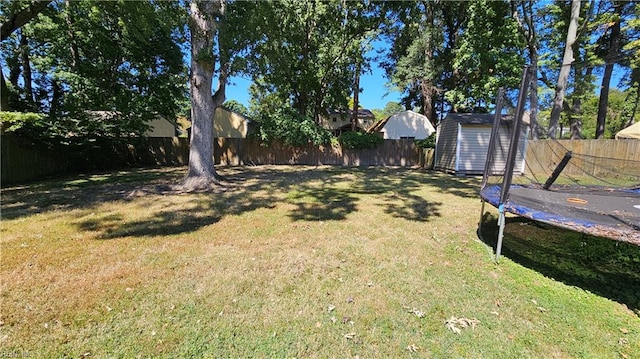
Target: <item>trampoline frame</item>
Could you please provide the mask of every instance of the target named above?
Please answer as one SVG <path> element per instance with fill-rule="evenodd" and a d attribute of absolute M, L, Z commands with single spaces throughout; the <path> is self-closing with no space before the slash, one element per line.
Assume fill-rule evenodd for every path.
<path fill-rule="evenodd" d="M 485 203 L 486 201 L 498 209 L 498 236 L 494 260 L 499 261 L 502 249 L 507 212 L 529 219 L 586 234 L 599 236 L 640 245 L 640 215 L 637 210 L 640 206 L 640 188 L 628 190 L 607 189 L 607 193 L 589 192 L 589 188 L 583 188 L 581 192 L 574 193 L 549 190 L 573 155 L 569 151 L 543 186 L 535 187 L 512 185 L 513 174 L 527 91 L 532 74 L 529 66 L 525 66 L 520 87 L 512 131 L 502 183 L 498 185 L 488 185 L 500 115 L 502 110 L 503 89 L 499 90 L 496 105 L 496 117 L 492 129 L 480 194 L 481 200 L 481 212 L 479 224 L 479 232 L 481 234 Z M 616 198 L 615 204 L 620 204 L 620 209 L 605 201 L 605 197 L 611 198 L 612 195 Z M 571 217 L 572 213 L 583 214 L 585 218 L 577 216 Z M 518 193 L 511 197 L 512 189 Z M 555 197 L 553 201 L 543 199 Z M 516 197 L 515 201 L 510 199 Z"/>

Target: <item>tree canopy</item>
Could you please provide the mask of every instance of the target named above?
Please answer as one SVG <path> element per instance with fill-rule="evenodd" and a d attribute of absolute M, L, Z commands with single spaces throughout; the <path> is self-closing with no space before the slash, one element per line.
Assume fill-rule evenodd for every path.
<path fill-rule="evenodd" d="M 216 98 L 210 111 L 225 101 L 225 86 L 231 76 L 240 75 L 253 81 L 248 112 L 259 121 L 277 118 L 315 124 L 328 108 L 349 108 L 349 98 L 357 99 L 361 88 L 358 78 L 378 62 L 385 70 L 390 86 L 402 93 L 401 107 L 419 109 L 435 123 L 450 111 L 491 112 L 498 86 L 516 90 L 524 63 L 529 63 L 537 74 L 531 88 L 529 110 L 542 129 L 550 125 L 550 112 L 560 73 L 571 16 L 571 1 L 538 2 L 527 0 L 473 1 L 418 0 L 411 2 L 345 1 L 219 1 L 226 11 L 215 16 L 215 34 L 205 48 L 192 55 L 189 50 L 190 3 L 156 1 L 52 1 L 18 0 L 0 3 L 2 88 L 1 110 L 39 113 L 42 125 L 36 129 L 56 139 L 105 136 L 114 138 L 141 134 L 152 115 L 176 116 L 187 99 L 193 101 L 189 76 L 190 61 L 212 60 L 214 81 L 206 91 Z M 573 138 L 611 136 L 613 129 L 637 121 L 640 92 L 640 4 L 630 1 L 600 0 L 582 3 L 578 14 L 575 39 L 569 47 L 573 54 L 562 104 L 557 106 L 559 126 L 570 129 Z M 87 115 L 91 110 L 111 114 L 108 120 L 98 121 Z M 611 111 L 621 96 L 625 99 L 625 111 Z M 600 87 L 596 112 L 591 111 L 593 98 Z"/>

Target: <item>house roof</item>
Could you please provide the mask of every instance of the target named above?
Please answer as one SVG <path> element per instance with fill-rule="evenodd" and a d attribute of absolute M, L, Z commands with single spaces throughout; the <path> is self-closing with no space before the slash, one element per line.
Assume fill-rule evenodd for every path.
<path fill-rule="evenodd" d="M 370 128 L 369 128 L 367 132 L 370 133 L 376 133 L 381 131 L 389 120 L 390 116 L 386 118 L 378 121 Z"/>
<path fill-rule="evenodd" d="M 354 114 L 352 109 L 347 110 L 333 109 L 327 109 L 327 114 L 330 115 L 345 115 L 350 117 Z M 366 109 L 358 109 L 357 114 L 358 118 L 375 118 L 375 116 L 370 110 Z"/>
<path fill-rule="evenodd" d="M 444 121 L 453 121 L 457 123 L 471 125 L 490 125 L 494 123 L 495 114 L 485 113 L 450 113 L 445 117 Z M 513 115 L 502 115 L 501 118 L 502 121 L 513 121 Z M 523 122 L 527 124 L 529 123 L 529 114 L 525 113 L 523 116 Z"/>
<path fill-rule="evenodd" d="M 228 107 L 222 105 L 218 107 L 221 108 L 221 109 L 229 112 L 234 113 L 242 117 L 245 121 L 249 122 L 253 122 L 253 120 L 249 117 Z"/>

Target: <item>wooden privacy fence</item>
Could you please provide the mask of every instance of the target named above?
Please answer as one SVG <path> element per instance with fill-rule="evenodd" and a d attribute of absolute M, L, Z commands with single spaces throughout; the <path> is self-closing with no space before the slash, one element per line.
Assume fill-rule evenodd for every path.
<path fill-rule="evenodd" d="M 274 143 L 266 146 L 254 139 L 238 139 L 218 138 L 215 142 L 214 156 L 217 164 L 228 165 L 262 165 L 266 164 L 275 165 L 293 164 L 310 165 L 368 166 L 410 166 L 430 167 L 433 160 L 433 150 L 425 150 L 416 146 L 413 140 L 385 140 L 381 145 L 371 149 L 347 149 L 340 146 L 322 146 L 318 147 L 311 145 L 300 148 L 290 148 L 278 143 Z"/>
<path fill-rule="evenodd" d="M 158 138 L 136 139 L 117 147 L 97 148 L 80 154 L 54 151 L 39 147 L 27 140 L 11 136 L 1 136 L 1 180 L 3 184 L 27 181 L 54 175 L 121 168 L 135 166 L 161 166 L 184 165 L 188 163 L 189 143 L 187 138 Z M 339 146 L 289 148 L 277 143 L 265 146 L 255 139 L 239 139 L 217 138 L 214 142 L 214 159 L 216 164 L 227 165 L 297 164 L 314 165 L 363 166 L 415 166 L 431 168 L 433 161 L 433 149 L 419 149 L 412 140 L 386 140 L 379 146 L 373 149 L 344 149 Z M 525 172 L 536 174 L 551 174 L 567 150 L 575 154 L 563 173 L 580 176 L 615 177 L 621 174 L 640 177 L 640 140 L 531 140 L 527 144 Z"/>
<path fill-rule="evenodd" d="M 592 176 L 606 178 L 625 176 L 640 177 L 640 140 L 611 140 L 534 140 L 528 141 L 526 153 L 526 164 L 525 173 L 532 174 L 551 174 L 567 151 L 571 151 L 573 156 L 562 173 L 577 176 Z"/>
<path fill-rule="evenodd" d="M 116 145 L 86 149 L 81 153 L 61 150 L 53 151 L 36 145 L 24 139 L 11 136 L 2 136 L 1 142 L 2 146 L 1 165 L 2 184 L 23 182 L 56 175 L 139 166 L 161 166 L 184 165 L 188 164 L 189 142 L 187 138 L 154 138 L 136 139 Z M 227 165 L 298 164 L 317 165 L 364 166 L 417 166 L 430 168 L 433 161 L 433 150 L 425 150 L 417 147 L 412 140 L 385 140 L 383 144 L 373 149 L 343 149 L 339 146 L 289 148 L 277 143 L 265 146 L 255 139 L 216 138 L 214 142 L 214 159 L 216 164 Z"/>

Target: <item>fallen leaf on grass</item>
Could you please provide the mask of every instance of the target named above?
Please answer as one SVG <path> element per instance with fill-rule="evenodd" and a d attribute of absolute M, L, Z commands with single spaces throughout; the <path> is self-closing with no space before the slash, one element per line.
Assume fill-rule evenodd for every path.
<path fill-rule="evenodd" d="M 412 345 L 408 345 L 406 349 L 411 352 L 416 353 L 417 353 L 419 349 L 415 344 L 410 344 Z"/>
<path fill-rule="evenodd" d="M 473 330 L 481 322 L 477 319 L 457 318 L 453 316 L 445 321 L 445 326 L 455 334 L 460 334 L 462 331 L 462 329 L 472 328 Z"/>
<path fill-rule="evenodd" d="M 417 316 L 418 318 L 422 318 L 426 317 L 426 313 L 416 308 L 403 307 L 408 310 L 408 312 Z"/>
<path fill-rule="evenodd" d="M 355 332 L 351 332 L 344 335 L 344 337 L 345 339 L 350 340 L 354 340 L 356 336 L 356 333 Z"/>
<path fill-rule="evenodd" d="M 630 331 L 626 328 L 620 328 L 620 332 L 622 332 L 624 334 L 628 334 L 629 332 Z"/>
<path fill-rule="evenodd" d="M 347 303 L 354 303 L 354 298 L 351 296 L 349 296 L 346 300 Z"/>
<path fill-rule="evenodd" d="M 629 340 L 626 338 L 620 338 L 618 342 L 619 345 L 625 345 L 629 344 Z"/>

